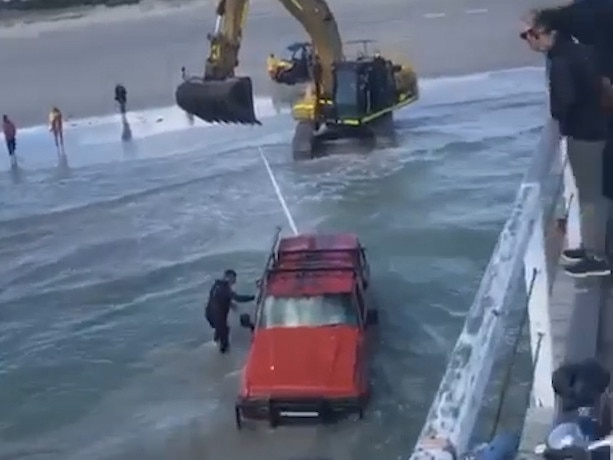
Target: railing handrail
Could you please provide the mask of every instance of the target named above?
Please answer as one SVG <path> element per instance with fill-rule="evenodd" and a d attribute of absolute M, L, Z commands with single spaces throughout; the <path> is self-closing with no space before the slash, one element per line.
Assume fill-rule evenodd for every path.
<path fill-rule="evenodd" d="M 523 263 L 530 241 L 537 230 L 542 232 L 544 209 L 551 209 L 559 191 L 551 190 L 551 175 L 554 171 L 558 178 L 561 171 L 560 136 L 557 124 L 550 119 L 545 122 L 536 150 L 518 191 L 511 214 L 504 225 L 482 279 L 473 303 L 468 311 L 464 327 L 452 352 L 445 372 L 410 460 L 443 460 L 453 459 L 467 451 L 481 406 L 480 402 L 489 380 L 504 322 L 504 318 L 509 309 L 509 296 L 524 269 Z"/>

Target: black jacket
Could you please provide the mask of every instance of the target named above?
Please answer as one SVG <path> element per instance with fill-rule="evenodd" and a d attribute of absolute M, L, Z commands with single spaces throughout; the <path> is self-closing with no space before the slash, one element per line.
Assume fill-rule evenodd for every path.
<path fill-rule="evenodd" d="M 562 35 L 557 35 L 555 44 L 547 54 L 550 61 L 549 81 L 550 87 L 550 108 L 552 117 L 559 122 L 561 134 L 575 139 L 587 141 L 597 141 L 607 139 L 607 116 L 602 103 L 602 78 L 594 55 L 591 48 L 585 45 L 576 43 Z"/>
<path fill-rule="evenodd" d="M 127 92 L 126 88 L 122 85 L 117 85 L 115 88 L 115 100 L 119 103 L 126 103 L 127 101 Z"/>
<path fill-rule="evenodd" d="M 254 300 L 256 296 L 250 295 L 240 295 L 235 293 L 228 282 L 222 279 L 223 280 L 216 280 L 210 290 L 205 312 L 207 318 L 211 318 L 213 324 L 223 320 L 224 324 L 226 320 L 233 302 L 249 302 Z"/>

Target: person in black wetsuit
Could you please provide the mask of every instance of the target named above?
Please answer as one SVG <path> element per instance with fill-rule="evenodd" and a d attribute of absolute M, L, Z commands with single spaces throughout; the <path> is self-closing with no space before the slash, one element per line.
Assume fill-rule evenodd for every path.
<path fill-rule="evenodd" d="M 254 300 L 256 296 L 250 295 L 240 295 L 235 293 L 232 288 L 236 281 L 237 275 L 234 270 L 229 269 L 224 272 L 223 278 L 216 280 L 210 290 L 208 299 L 205 310 L 205 316 L 211 328 L 214 329 L 214 340 L 219 346 L 220 353 L 226 353 L 229 348 L 229 328 L 227 320 L 230 309 L 233 308 L 233 302 L 249 302 Z"/>

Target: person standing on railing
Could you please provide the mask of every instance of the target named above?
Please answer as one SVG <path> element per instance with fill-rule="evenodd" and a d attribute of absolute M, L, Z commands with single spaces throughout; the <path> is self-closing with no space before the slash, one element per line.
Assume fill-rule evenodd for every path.
<path fill-rule="evenodd" d="M 536 13 L 520 37 L 527 41 L 532 50 L 545 53 L 549 62 L 550 109 L 552 117 L 558 122 L 561 134 L 566 137 L 568 158 L 577 187 L 581 219 L 582 248 L 568 248 L 563 255 L 571 264 L 564 268 L 568 274 L 575 277 L 600 276 L 610 275 L 612 271 L 605 254 L 606 227 L 608 214 L 608 204 L 603 192 L 603 177 L 602 170 L 607 131 L 607 118 L 603 103 L 603 87 L 601 67 L 593 49 L 577 42 L 576 38 L 555 28 L 555 23 L 549 16 Z"/>

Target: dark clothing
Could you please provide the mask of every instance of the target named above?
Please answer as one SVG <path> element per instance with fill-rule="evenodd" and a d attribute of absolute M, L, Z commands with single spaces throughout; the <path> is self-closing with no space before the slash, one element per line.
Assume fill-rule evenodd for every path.
<path fill-rule="evenodd" d="M 205 316 L 209 325 L 214 331 L 214 342 L 218 343 L 221 350 L 226 350 L 229 346 L 229 335 L 230 329 L 227 323 L 227 319 L 224 321 L 219 321 L 215 318 L 210 310 L 206 310 Z"/>
<path fill-rule="evenodd" d="M 16 128 L 13 122 L 9 120 L 3 120 L 3 133 L 6 140 L 12 140 L 16 138 Z"/>
<path fill-rule="evenodd" d="M 599 399 L 609 385 L 610 379 L 610 373 L 605 369 L 594 359 L 587 359 L 577 363 L 562 364 L 552 375 L 552 386 L 555 394 L 561 398 L 562 402 L 562 411 L 565 412 L 573 411 L 581 407 L 593 407 L 598 403 Z"/>
<path fill-rule="evenodd" d="M 120 105 L 120 109 L 121 113 L 125 113 L 126 109 L 127 99 L 127 92 L 126 88 L 122 85 L 117 85 L 115 88 L 115 98 L 116 102 Z"/>
<path fill-rule="evenodd" d="M 613 201 L 613 127 L 610 128 L 607 141 L 604 150 L 603 155 L 602 176 L 603 192 L 606 198 Z M 613 119 L 610 121 L 610 125 L 613 125 Z"/>
<path fill-rule="evenodd" d="M 593 45 L 598 61 L 602 75 L 613 79 L 613 0 L 583 0 L 561 8 L 544 10 L 541 14 L 548 15 L 554 28 L 565 34 L 574 36 L 580 42 L 587 45 Z M 609 199 L 613 200 L 613 113 L 609 112 L 608 138 L 603 157 L 602 175 L 603 193 Z"/>
<path fill-rule="evenodd" d="M 14 156 L 15 155 L 16 147 L 16 139 L 14 138 L 7 138 L 6 141 L 7 149 L 10 156 Z"/>
<path fill-rule="evenodd" d="M 127 100 L 127 91 L 125 87 L 121 85 L 117 85 L 115 88 L 115 100 L 120 103 L 125 103 Z"/>
<path fill-rule="evenodd" d="M 209 324 L 215 331 L 214 340 L 219 343 L 220 351 L 224 352 L 228 349 L 229 343 L 229 327 L 227 323 L 227 318 L 233 302 L 249 302 L 255 299 L 255 296 L 249 295 L 240 295 L 235 293 L 228 282 L 229 281 L 223 280 L 216 280 L 210 290 L 208 299 L 205 310 L 205 316 Z"/>
<path fill-rule="evenodd" d="M 552 117 L 558 121 L 562 135 L 568 136 L 580 141 L 596 141 L 605 140 L 607 136 L 607 120 L 606 113 L 602 104 L 602 79 L 593 52 L 588 46 L 576 43 L 571 40 L 560 35 L 556 39 L 554 46 L 548 53 L 550 64 L 549 80 L 550 86 L 550 108 Z"/>
<path fill-rule="evenodd" d="M 606 259 L 606 242 L 608 211 L 608 204 L 603 192 L 603 171 L 605 141 L 584 141 L 569 137 L 567 141 L 567 157 L 574 177 L 577 190 L 580 215 L 580 228 L 582 244 L 590 256 L 594 256 L 602 260 Z"/>

